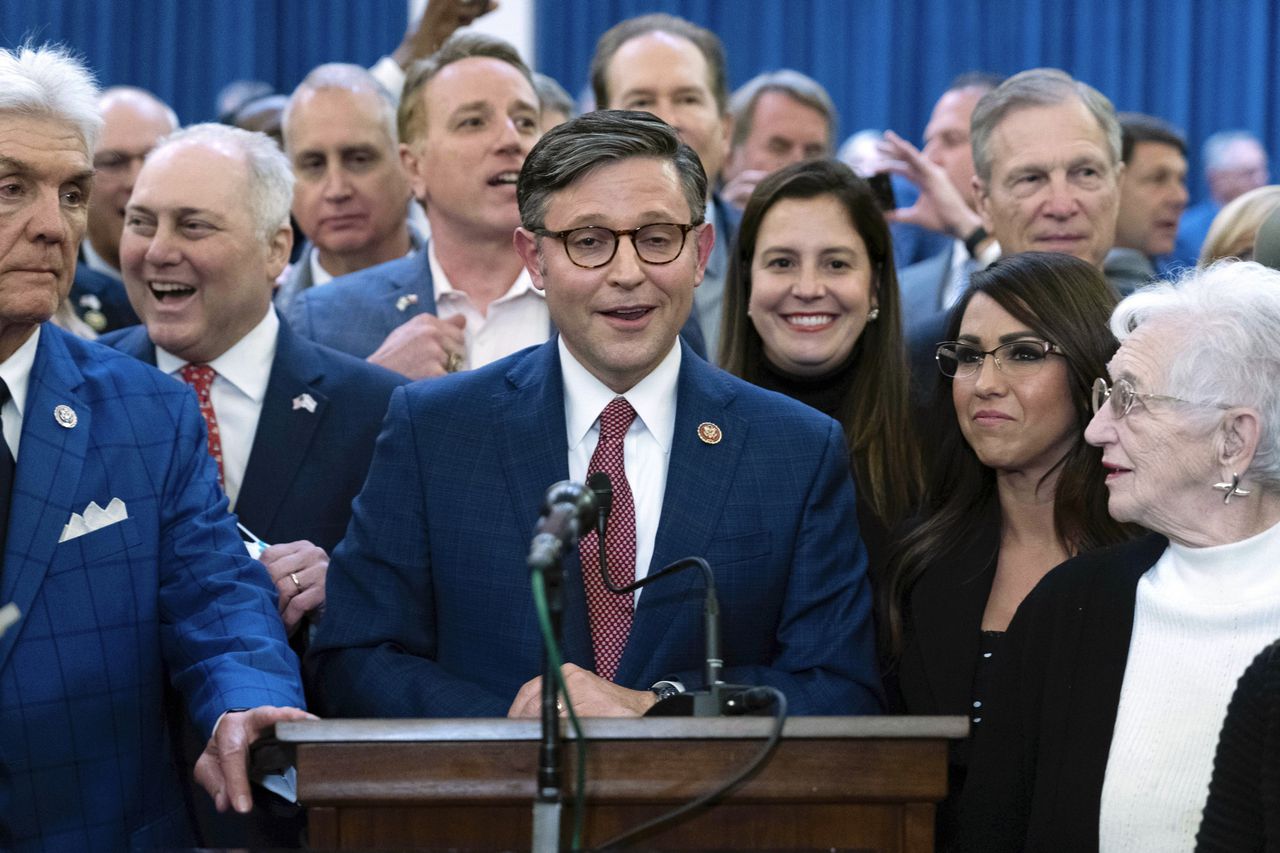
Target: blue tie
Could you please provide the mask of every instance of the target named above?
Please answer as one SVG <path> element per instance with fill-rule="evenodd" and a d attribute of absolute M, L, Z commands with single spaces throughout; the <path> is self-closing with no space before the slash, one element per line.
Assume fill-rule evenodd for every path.
<path fill-rule="evenodd" d="M 0 414 L 0 577 L 2 577 L 4 556 L 12 491 L 16 464 L 3 434 L 3 416 Z M 0 410 L 10 398 L 10 393 L 6 383 L 0 378 Z"/>

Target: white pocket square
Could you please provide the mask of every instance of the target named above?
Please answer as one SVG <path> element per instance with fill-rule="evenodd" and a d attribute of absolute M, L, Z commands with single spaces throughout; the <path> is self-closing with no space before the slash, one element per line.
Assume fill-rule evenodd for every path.
<path fill-rule="evenodd" d="M 71 540 L 127 519 L 128 515 L 125 503 L 120 498 L 113 498 L 105 509 L 91 501 L 82 514 L 73 512 L 68 523 L 64 526 L 59 543 Z"/>

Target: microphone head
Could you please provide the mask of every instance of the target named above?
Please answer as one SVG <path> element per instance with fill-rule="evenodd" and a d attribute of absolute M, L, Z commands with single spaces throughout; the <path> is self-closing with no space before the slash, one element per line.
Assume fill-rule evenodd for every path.
<path fill-rule="evenodd" d="M 567 504 L 573 506 L 581 529 L 588 530 L 594 527 L 597 519 L 597 499 L 595 493 L 581 484 L 570 481 L 561 481 L 551 486 L 546 492 L 543 509 L 544 514 L 556 506 Z"/>
<path fill-rule="evenodd" d="M 594 493 L 599 515 L 606 517 L 610 514 L 613 494 L 611 480 L 608 474 L 602 471 L 597 471 L 589 476 L 587 480 L 587 488 Z"/>

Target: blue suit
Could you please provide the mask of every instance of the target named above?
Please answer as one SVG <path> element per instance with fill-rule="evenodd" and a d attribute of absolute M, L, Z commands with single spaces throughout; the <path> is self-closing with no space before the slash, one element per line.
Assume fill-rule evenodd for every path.
<path fill-rule="evenodd" d="M 163 689 L 167 678 L 185 696 L 193 719 L 206 737 L 222 712 L 234 707 L 302 704 L 296 660 L 287 647 L 272 585 L 261 565 L 248 558 L 216 480 L 195 398 L 185 386 L 132 359 L 43 325 L 28 389 L 0 590 L 0 600 L 13 600 L 23 612 L 22 620 L 0 639 L 0 761 L 8 768 L 10 797 L 0 820 L 8 823 L 17 850 L 113 851 L 136 847 L 185 846 L 188 830 L 163 715 Z M 128 519 L 60 543 L 64 525 L 92 501 L 104 507 L 115 497 L 125 502 Z"/>
<path fill-rule="evenodd" d="M 327 612 L 309 653 L 327 712 L 342 716 L 504 716 L 521 684 L 541 672 L 541 647 L 525 560 L 546 487 L 569 477 L 564 401 L 557 343 L 553 340 L 472 372 L 409 385 L 395 391 L 367 483 L 355 505 L 351 527 L 330 563 Z M 792 400 L 758 389 L 692 357 L 686 345 L 679 374 L 673 444 L 651 571 L 685 556 L 704 556 L 716 572 L 721 600 L 726 681 L 778 686 L 796 714 L 852 714 L 878 711 L 880 690 L 874 659 L 869 592 L 843 435 L 836 422 Z M 641 690 L 666 677 L 692 688 L 702 687 L 702 582 L 697 572 L 684 572 L 644 589 L 615 681 Z M 564 659 L 593 669 L 593 652 L 577 554 L 565 559 Z M 714 446 L 698 440 L 698 424 L 719 424 L 724 439 Z"/>
<path fill-rule="evenodd" d="M 281 324 L 269 380 L 235 512 L 245 526 L 268 543 L 308 540 L 331 552 L 346 531 L 353 500 L 364 483 L 373 449 L 392 390 L 407 380 L 397 374 L 308 341 Z M 155 349 L 143 325 L 104 337 L 102 343 L 154 365 Z M 301 394 L 308 394 L 315 404 L 314 412 L 292 404 Z"/>
<path fill-rule="evenodd" d="M 282 310 L 284 318 L 298 334 L 318 343 L 363 359 L 372 354 L 392 331 L 416 315 L 437 312 L 428 254 L 425 250 L 337 278 L 326 285 L 302 290 Z M 697 323 L 690 319 L 681 333 L 699 355 L 706 356 L 705 342 Z"/>
<path fill-rule="evenodd" d="M 126 290 L 122 281 L 91 268 L 85 260 L 82 253 L 77 265 L 72 287 L 68 299 L 78 317 L 83 320 L 96 332 L 101 333 L 135 325 L 140 322 L 128 299 Z"/>

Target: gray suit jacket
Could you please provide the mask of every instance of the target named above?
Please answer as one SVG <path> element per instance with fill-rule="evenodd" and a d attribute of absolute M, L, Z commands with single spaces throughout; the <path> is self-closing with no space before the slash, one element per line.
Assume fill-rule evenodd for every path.
<path fill-rule="evenodd" d="M 910 328 L 942 310 L 942 300 L 948 281 L 954 247 L 954 242 L 941 252 L 907 267 L 900 271 L 898 278 L 901 300 L 904 328 Z"/>

